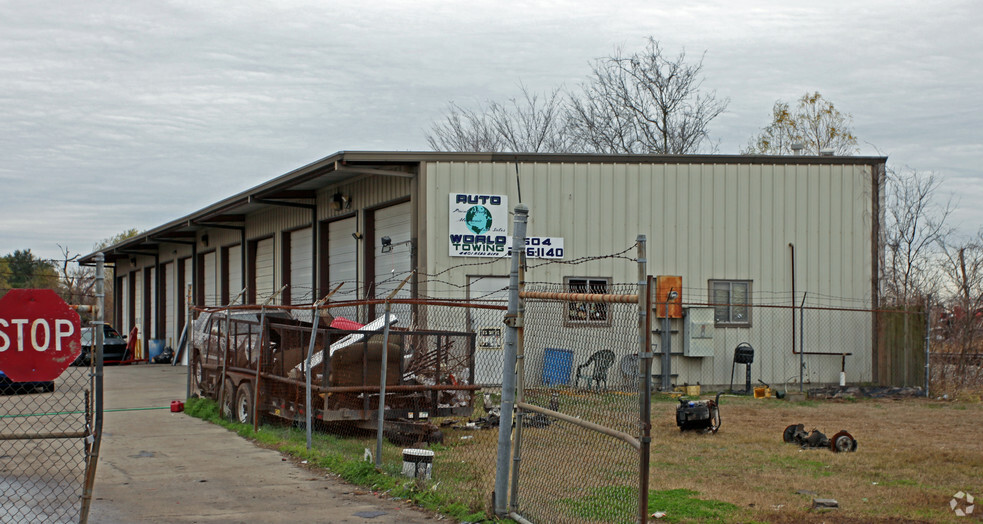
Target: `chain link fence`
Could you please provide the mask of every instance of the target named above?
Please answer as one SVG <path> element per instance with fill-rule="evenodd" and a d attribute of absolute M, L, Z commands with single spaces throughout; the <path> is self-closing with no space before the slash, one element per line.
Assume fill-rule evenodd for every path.
<path fill-rule="evenodd" d="M 29 383 L 15 383 L 4 377 L 0 377 L 0 469 L 0 521 L 7 523 L 67 523 L 80 521 L 87 461 L 91 443 L 86 437 L 92 434 L 93 408 L 93 367 L 71 367 L 53 382 Z"/>
<path fill-rule="evenodd" d="M 639 312 L 637 303 L 599 303 L 526 298 L 523 337 L 524 402 L 599 426 L 590 428 L 541 413 L 521 409 L 518 424 L 521 428 L 515 439 L 517 462 L 512 471 L 516 488 L 511 503 L 522 516 L 533 522 L 636 522 L 638 518 L 641 477 L 639 448 L 612 435 L 620 434 L 638 438 L 641 430 L 639 374 Z M 535 285 L 526 287 L 526 293 L 563 294 L 567 289 L 561 285 Z M 611 295 L 634 295 L 637 302 L 638 285 L 612 285 L 608 290 Z"/>

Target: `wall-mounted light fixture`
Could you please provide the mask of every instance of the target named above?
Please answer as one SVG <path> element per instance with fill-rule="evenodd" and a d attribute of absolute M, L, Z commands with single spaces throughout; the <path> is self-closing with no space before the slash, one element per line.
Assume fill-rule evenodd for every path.
<path fill-rule="evenodd" d="M 351 195 L 345 195 L 338 191 L 331 197 L 332 207 L 336 210 L 349 209 L 351 206 Z"/>
<path fill-rule="evenodd" d="M 208 234 L 205 234 L 201 236 L 201 238 L 202 244 L 206 247 L 207 247 L 209 242 L 209 238 Z"/>
<path fill-rule="evenodd" d="M 135 266 L 137 261 L 135 257 L 130 257 L 129 261 L 132 266 Z"/>
<path fill-rule="evenodd" d="M 363 234 L 360 232 L 354 232 L 353 231 L 352 236 L 355 240 L 360 240 L 363 238 Z"/>
<path fill-rule="evenodd" d="M 391 238 L 388 236 L 383 236 L 381 239 L 382 250 L 381 248 L 382 253 L 391 252 L 393 248 Z"/>

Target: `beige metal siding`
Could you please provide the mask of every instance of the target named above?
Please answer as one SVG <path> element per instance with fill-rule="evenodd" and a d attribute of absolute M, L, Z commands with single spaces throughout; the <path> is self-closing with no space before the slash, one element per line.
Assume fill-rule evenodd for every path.
<path fill-rule="evenodd" d="M 206 306 L 212 306 L 219 305 L 220 299 L 220 291 L 217 284 L 217 275 L 218 273 L 216 252 L 212 251 L 204 254 L 202 258 L 203 268 L 204 301 Z"/>
<path fill-rule="evenodd" d="M 790 243 L 795 246 L 797 299 L 805 292 L 829 306 L 863 307 L 871 305 L 871 167 L 854 165 L 654 164 L 570 164 L 522 163 L 518 165 L 523 201 L 531 207 L 528 235 L 564 237 L 565 259 L 609 255 L 632 246 L 638 233 L 647 235 L 650 274 L 683 275 L 683 298 L 686 303 L 708 303 L 708 279 L 752 280 L 756 303 L 792 304 Z M 518 203 L 514 163 L 435 162 L 426 164 L 425 198 L 432 203 L 423 219 L 428 241 L 425 272 L 432 273 L 461 265 L 464 259 L 449 256 L 446 248 L 448 223 L 447 194 L 454 192 L 508 195 L 510 208 Z M 791 331 L 791 314 L 754 310 L 753 328 L 718 328 L 715 333 L 715 357 L 678 359 L 675 369 L 711 374 L 718 383 L 729 381 L 733 347 L 747 340 L 766 357 L 755 360 L 755 375 L 782 381 L 798 369 L 789 369 L 784 355 L 791 352 L 791 338 L 772 334 L 778 330 L 756 329 L 760 324 L 783 322 Z M 821 352 L 849 346 L 860 369 L 851 381 L 870 380 L 870 324 L 843 334 L 833 325 L 818 333 L 807 333 L 806 344 Z M 534 280 L 561 282 L 564 276 L 609 276 L 616 282 L 634 282 L 637 276 L 634 265 L 603 260 L 574 266 L 552 265 L 537 269 Z M 466 284 L 466 268 L 453 270 L 445 278 L 462 287 Z M 488 264 L 489 272 L 508 272 L 507 260 Z M 817 381 L 837 380 L 835 376 L 816 376 Z M 682 349 L 682 341 L 674 339 L 674 348 Z"/>

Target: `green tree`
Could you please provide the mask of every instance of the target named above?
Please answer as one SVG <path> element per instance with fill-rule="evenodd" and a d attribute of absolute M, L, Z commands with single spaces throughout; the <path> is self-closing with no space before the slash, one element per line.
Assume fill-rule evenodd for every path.
<path fill-rule="evenodd" d="M 45 288 L 60 291 L 61 286 L 58 271 L 53 263 L 36 257 L 28 250 L 17 250 L 3 257 L 9 269 L 7 279 L 8 284 L 10 288 Z"/>
<path fill-rule="evenodd" d="M 743 154 L 789 155 L 795 153 L 794 145 L 798 144 L 802 146 L 801 154 L 818 155 L 825 151 L 831 151 L 836 155 L 848 155 L 858 153 L 857 140 L 852 131 L 852 116 L 841 112 L 834 107 L 833 103 L 823 98 L 819 92 L 804 94 L 799 100 L 794 111 L 787 102 L 776 101 L 772 111 L 772 122 L 757 135 L 751 139 Z"/>
<path fill-rule="evenodd" d="M 9 264 L 5 258 L 0 258 L 0 296 L 4 295 L 10 288 L 8 279 L 10 275 L 10 271 Z"/>

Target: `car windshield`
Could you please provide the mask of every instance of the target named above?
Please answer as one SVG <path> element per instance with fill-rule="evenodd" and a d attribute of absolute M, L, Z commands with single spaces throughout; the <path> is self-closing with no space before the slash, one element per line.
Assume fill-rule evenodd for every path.
<path fill-rule="evenodd" d="M 94 331 L 92 327 L 86 327 L 81 329 L 81 344 L 84 346 L 90 346 L 95 342 L 93 341 Z M 104 339 L 117 338 L 117 339 L 122 338 L 114 328 L 108 325 L 103 326 Z"/>

